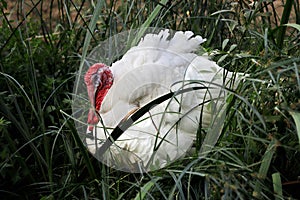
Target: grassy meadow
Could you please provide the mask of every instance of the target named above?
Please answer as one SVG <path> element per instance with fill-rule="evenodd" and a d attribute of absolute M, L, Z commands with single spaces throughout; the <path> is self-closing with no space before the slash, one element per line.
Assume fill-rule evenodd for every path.
<path fill-rule="evenodd" d="M 247 0 L 236 1 L 228 0 L 197 1 L 193 0 L 174 1 L 160 0 L 93 0 L 36 0 L 14 1 L 0 0 L 0 169 L 0 199 L 39 199 L 43 200 L 66 199 L 266 199 L 300 199 L 300 38 L 300 6 L 298 0 L 258 0 L 255 4 Z M 202 157 L 190 155 L 161 170 L 142 174 L 132 174 L 114 170 L 103 165 L 88 152 L 78 136 L 72 115 L 72 95 L 76 73 L 81 68 L 88 53 L 101 41 L 120 32 L 143 27 L 158 27 L 176 30 L 189 30 L 208 39 L 202 46 L 205 52 L 221 66 L 232 71 L 246 72 L 250 75 L 247 79 L 228 100 L 229 106 L 221 135 L 214 138 L 214 146 Z M 196 141 L 196 147 L 201 147 L 203 140 Z"/>

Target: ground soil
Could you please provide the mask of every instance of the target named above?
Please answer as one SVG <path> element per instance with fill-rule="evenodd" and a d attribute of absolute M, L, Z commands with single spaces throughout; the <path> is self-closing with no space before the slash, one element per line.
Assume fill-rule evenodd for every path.
<path fill-rule="evenodd" d="M 5 0 L 7 3 L 7 9 L 4 10 L 8 19 L 16 22 L 15 24 L 23 20 L 25 16 L 31 18 L 35 18 L 40 19 L 41 15 L 46 24 L 51 22 L 48 20 L 52 20 L 52 24 L 55 24 L 60 18 L 70 16 L 70 19 L 75 19 L 77 12 L 74 6 L 76 5 L 77 9 L 83 6 L 82 10 L 86 12 L 88 10 L 92 8 L 90 1 L 84 1 L 84 4 L 82 6 L 82 1 L 77 0 L 67 1 L 64 2 L 69 2 L 70 6 L 69 5 L 70 10 L 67 12 L 61 0 L 51 0 L 47 1 L 35 0 Z M 271 13 L 276 8 L 277 17 L 280 21 L 280 16 L 281 16 L 284 8 L 284 4 L 285 0 L 274 0 L 274 8 L 269 5 L 268 9 Z M 295 23 L 295 13 L 293 9 L 290 23 Z M 253 1 L 249 1 L 250 6 Z M 275 16 L 272 17 L 275 18 Z"/>

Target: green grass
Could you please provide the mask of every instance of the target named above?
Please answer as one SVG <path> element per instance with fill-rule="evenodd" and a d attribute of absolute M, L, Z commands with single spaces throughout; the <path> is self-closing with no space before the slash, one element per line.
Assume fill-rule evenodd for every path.
<path fill-rule="evenodd" d="M 25 2 L 17 1 L 13 10 L 5 10 L 7 1 L 1 0 L 0 5 L 0 124 L 0 199 L 7 199 L 221 199 L 287 199 L 298 194 L 291 193 L 286 183 L 296 181 L 300 174 L 299 114 L 300 110 L 300 62 L 299 1 L 287 1 L 283 13 L 279 13 L 273 1 L 258 1 L 257 6 L 249 6 L 247 1 L 221 3 L 221 0 L 207 1 L 95 1 L 64 1 L 60 0 Z M 191 30 L 207 39 L 203 49 L 221 66 L 234 71 L 242 71 L 251 75 L 237 90 L 228 101 L 229 105 L 221 135 L 213 139 L 216 144 L 204 157 L 189 155 L 164 169 L 144 174 L 130 174 L 114 170 L 103 165 L 88 153 L 77 132 L 72 117 L 72 96 L 76 72 L 82 70 L 84 58 L 98 43 L 113 35 L 122 31 L 143 27 L 162 27 L 177 30 Z M 47 7 L 48 11 L 40 12 L 40 6 Z"/>

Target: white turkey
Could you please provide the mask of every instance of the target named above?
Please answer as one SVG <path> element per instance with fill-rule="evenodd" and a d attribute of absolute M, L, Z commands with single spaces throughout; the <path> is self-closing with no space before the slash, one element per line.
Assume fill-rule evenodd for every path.
<path fill-rule="evenodd" d="M 171 91 L 197 86 L 208 87 L 202 89 L 184 93 L 173 97 L 154 107 L 150 110 L 131 126 L 114 142 L 100 159 L 108 166 L 121 170 L 133 172 L 142 172 L 160 169 L 181 157 L 191 148 L 200 124 L 204 129 L 213 125 L 212 120 L 225 109 L 227 91 L 223 88 L 236 88 L 243 76 L 239 73 L 232 73 L 220 67 L 214 62 L 207 58 L 194 53 L 206 39 L 195 35 L 190 31 L 183 32 L 178 30 L 172 37 L 168 29 L 161 31 L 157 34 L 146 34 L 136 46 L 127 51 L 119 61 L 113 63 L 111 67 L 101 63 L 97 63 L 90 67 L 86 73 L 84 79 L 86 85 L 91 106 L 88 115 L 88 131 L 92 136 L 86 138 L 86 143 L 90 151 L 95 154 L 99 148 L 107 139 L 116 126 L 149 102 Z"/>

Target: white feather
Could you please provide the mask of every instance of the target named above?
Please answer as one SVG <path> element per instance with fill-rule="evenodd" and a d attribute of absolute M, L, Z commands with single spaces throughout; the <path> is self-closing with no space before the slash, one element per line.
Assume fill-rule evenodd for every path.
<path fill-rule="evenodd" d="M 105 141 L 108 136 L 102 127 L 107 127 L 108 135 L 126 115 L 132 110 L 140 107 L 166 93 L 182 88 L 194 86 L 202 86 L 211 87 L 215 89 L 208 89 L 198 90 L 178 96 L 155 107 L 142 117 L 140 121 L 136 123 L 123 133 L 117 141 L 112 145 L 103 158 L 103 162 L 112 167 L 133 172 L 154 170 L 164 167 L 173 161 L 185 155 L 186 151 L 190 148 L 195 138 L 199 122 L 205 128 L 209 127 L 212 119 L 219 111 L 224 109 L 226 91 L 221 88 L 227 86 L 233 74 L 220 67 L 214 62 L 193 53 L 205 39 L 199 36 L 194 36 L 193 32 L 189 31 L 184 32 L 178 31 L 171 39 L 168 29 L 156 34 L 147 34 L 136 47 L 131 48 L 120 60 L 112 64 L 111 70 L 114 76 L 114 83 L 105 97 L 100 110 L 100 114 L 104 123 L 99 123 L 92 134 L 101 142 Z M 96 152 L 95 140 L 87 139 L 87 144 L 91 152 Z M 206 100 L 213 100 L 203 106 L 203 120 L 200 122 L 201 106 L 197 106 Z M 183 86 L 190 81 L 198 81 L 199 82 Z M 162 140 L 162 145 L 157 149 L 155 149 Z M 236 79 L 237 86 L 240 79 Z"/>

